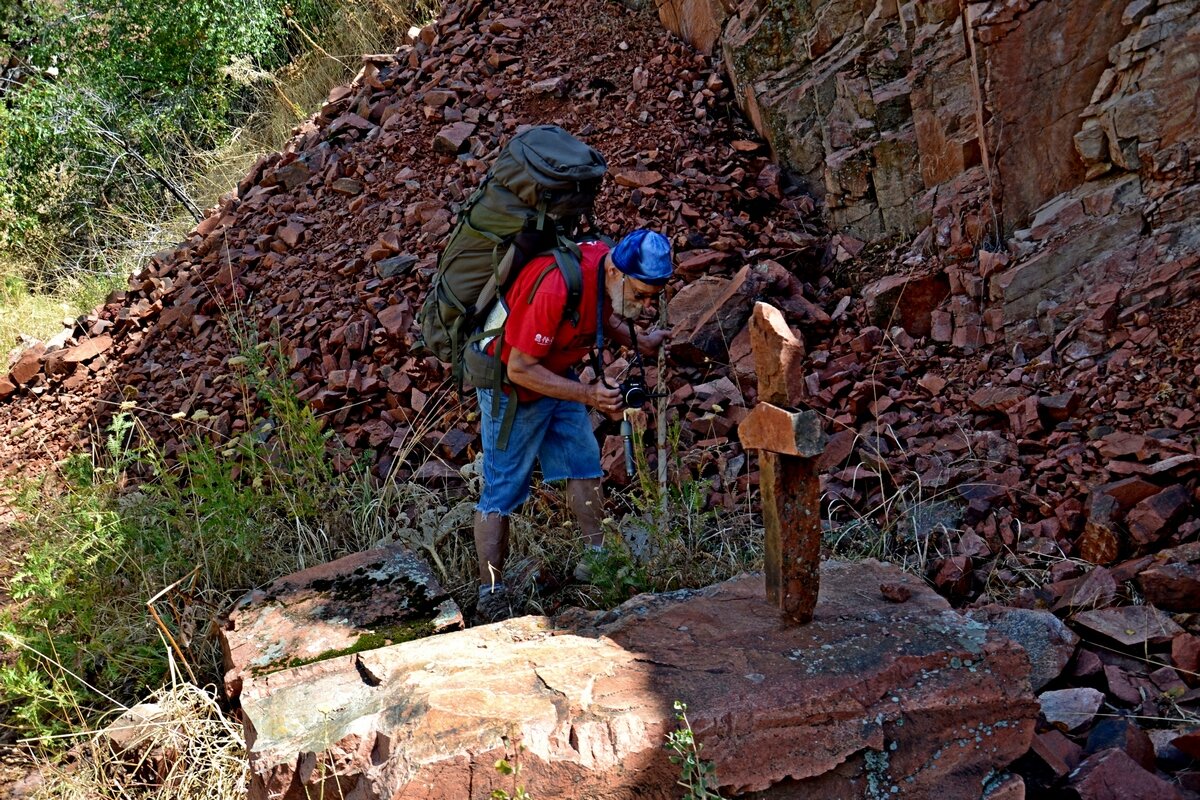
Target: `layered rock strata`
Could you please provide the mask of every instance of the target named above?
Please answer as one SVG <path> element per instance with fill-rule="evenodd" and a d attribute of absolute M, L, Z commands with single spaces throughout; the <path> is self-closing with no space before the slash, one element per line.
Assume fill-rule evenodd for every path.
<path fill-rule="evenodd" d="M 1112 283 L 1124 289 L 1126 310 L 1147 300 L 1157 307 L 1192 295 L 1200 240 L 1197 154 L 1200 150 L 1200 62 L 1200 3 L 1106 0 L 1096 3 L 1008 2 L 819 2 L 801 7 L 788 1 L 723 3 L 712 0 L 673 0 L 658 9 L 662 22 L 702 49 L 720 51 L 741 106 L 780 160 L 822 198 L 830 225 L 861 240 L 905 244 L 913 255 L 905 270 L 946 268 L 955 291 L 939 341 L 973 347 L 1008 335 L 1044 346 L 1081 315 L 1095 285 Z"/>

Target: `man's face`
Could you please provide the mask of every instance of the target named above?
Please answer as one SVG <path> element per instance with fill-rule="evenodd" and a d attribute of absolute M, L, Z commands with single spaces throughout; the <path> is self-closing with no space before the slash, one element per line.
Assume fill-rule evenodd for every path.
<path fill-rule="evenodd" d="M 634 319 L 653 311 L 655 301 L 664 287 L 651 285 L 625 275 L 614 267 L 610 271 L 606 285 L 614 311 L 623 318 Z"/>

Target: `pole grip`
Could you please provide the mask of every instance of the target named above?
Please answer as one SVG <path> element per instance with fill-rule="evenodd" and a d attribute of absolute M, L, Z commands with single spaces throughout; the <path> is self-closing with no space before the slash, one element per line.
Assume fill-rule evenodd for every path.
<path fill-rule="evenodd" d="M 632 438 L 633 431 L 631 422 L 627 416 L 622 421 L 620 430 L 624 443 L 625 460 L 627 476 L 632 477 L 635 472 L 635 465 Z"/>

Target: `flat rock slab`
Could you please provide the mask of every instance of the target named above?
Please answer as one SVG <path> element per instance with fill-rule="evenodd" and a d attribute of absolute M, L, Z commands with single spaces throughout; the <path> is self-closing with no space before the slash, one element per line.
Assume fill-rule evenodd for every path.
<path fill-rule="evenodd" d="M 556 618 L 526 617 L 306 665 L 247 681 L 241 697 L 252 771 L 250 798 L 319 797 L 474 800 L 515 785 L 494 770 L 496 760 L 520 758 L 520 782 L 535 798 L 677 798 L 679 772 L 662 746 L 675 724 L 673 702 L 683 700 L 705 757 L 714 761 L 724 794 L 768 798 L 853 798 L 869 796 L 979 798 L 986 779 L 1029 749 L 1039 705 L 1029 691 L 1029 662 L 1023 650 L 955 611 L 921 582 L 888 565 L 868 563 L 825 562 L 814 622 L 789 626 L 764 599 L 763 576 L 747 576 L 701 590 L 638 596 L 613 612 L 573 612 Z M 907 584 L 912 598 L 902 603 L 887 601 L 878 588 L 883 584 Z"/>
<path fill-rule="evenodd" d="M 1130 647 L 1148 644 L 1164 644 L 1183 631 L 1169 615 L 1152 606 L 1140 605 L 1101 609 L 1076 614 L 1073 619 L 1076 625 Z"/>
<path fill-rule="evenodd" d="M 247 680 L 303 664 L 464 628 L 461 610 L 440 585 L 425 562 L 402 547 L 388 547 L 361 552 L 284 577 L 244 596 L 229 614 L 220 632 L 226 672 L 226 692 L 236 698 Z"/>

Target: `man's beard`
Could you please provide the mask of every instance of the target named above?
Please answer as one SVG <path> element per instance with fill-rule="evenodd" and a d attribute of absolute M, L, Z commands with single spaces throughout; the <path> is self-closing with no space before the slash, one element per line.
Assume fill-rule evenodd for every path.
<path fill-rule="evenodd" d="M 622 319 L 636 319 L 642 315 L 642 304 L 633 297 L 634 289 L 619 271 L 615 275 L 609 274 L 605 279 L 605 290 L 608 294 L 608 299 L 612 304 L 612 312 Z"/>

